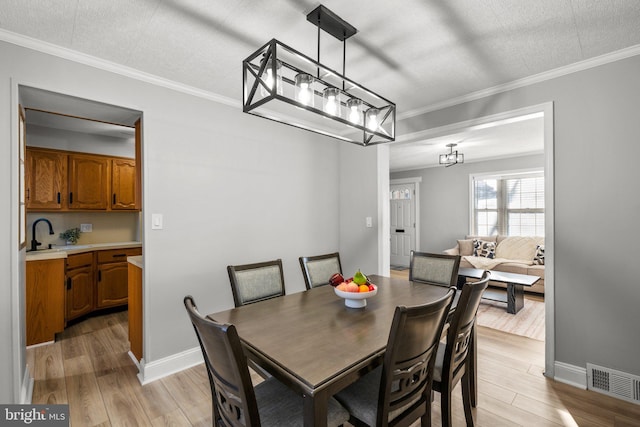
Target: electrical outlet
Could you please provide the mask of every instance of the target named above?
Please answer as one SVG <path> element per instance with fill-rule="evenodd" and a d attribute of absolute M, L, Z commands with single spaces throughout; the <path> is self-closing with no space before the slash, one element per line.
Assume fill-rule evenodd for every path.
<path fill-rule="evenodd" d="M 80 231 L 83 232 L 92 232 L 92 224 L 80 224 Z"/>

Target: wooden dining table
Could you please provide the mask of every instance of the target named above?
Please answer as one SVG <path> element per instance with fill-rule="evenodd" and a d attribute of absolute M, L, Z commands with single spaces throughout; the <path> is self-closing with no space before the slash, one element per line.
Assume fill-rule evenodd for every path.
<path fill-rule="evenodd" d="M 304 426 L 326 426 L 328 401 L 330 397 L 382 363 L 384 353 L 396 306 L 411 306 L 434 301 L 446 295 L 448 288 L 444 287 L 410 282 L 405 279 L 400 279 L 371 275 L 370 280 L 378 286 L 377 295 L 367 299 L 367 305 L 363 308 L 349 308 L 345 306 L 345 300 L 337 296 L 331 286 L 323 286 L 207 315 L 216 321 L 235 325 L 248 357 L 304 398 Z"/>

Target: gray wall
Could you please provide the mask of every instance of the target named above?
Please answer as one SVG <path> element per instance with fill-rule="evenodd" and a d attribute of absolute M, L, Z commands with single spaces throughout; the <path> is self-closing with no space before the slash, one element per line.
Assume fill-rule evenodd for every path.
<path fill-rule="evenodd" d="M 534 168 L 544 168 L 544 155 L 537 155 L 470 163 L 459 164 L 452 167 L 438 167 L 390 173 L 390 179 L 421 177 L 420 187 L 420 236 L 418 236 L 421 250 L 438 253 L 455 246 L 457 240 L 465 237 L 469 232 L 470 175 L 474 174 L 507 171 Z"/>
<path fill-rule="evenodd" d="M 78 152 L 133 158 L 135 157 L 135 138 L 119 138 L 51 128 L 35 125 L 27 125 L 27 145 L 35 147 L 46 148 Z"/>
<path fill-rule="evenodd" d="M 287 293 L 303 291 L 304 285 L 297 257 L 339 250 L 342 242 L 366 242 L 368 250 L 347 255 L 347 267 L 376 268 L 377 244 L 365 227 L 361 212 L 341 209 L 340 203 L 351 198 L 344 192 L 357 191 L 360 207 L 369 212 L 370 194 L 375 194 L 377 180 L 339 172 L 344 143 L 242 113 L 240 108 L 164 88 L 6 43 L 0 41 L 0 98 L 9 102 L 0 103 L 0 199 L 13 202 L 1 204 L 0 257 L 0 341 L 12 344 L 0 346 L 0 402 L 18 401 L 14 386 L 20 383 L 24 374 L 24 272 L 24 250 L 17 250 L 17 83 L 119 106 L 143 112 L 143 209 L 145 224 L 143 231 L 145 273 L 145 362 L 150 363 L 198 346 L 182 304 L 184 295 L 192 294 L 203 312 L 212 312 L 234 306 L 225 265 L 281 258 L 283 262 Z M 352 146 L 345 155 L 355 158 L 362 152 L 361 165 L 366 171 L 366 177 L 375 176 L 375 151 Z M 150 230 L 151 213 L 164 214 L 164 230 Z M 341 223 L 350 223 L 352 215 L 362 227 L 349 228 L 348 236 L 341 238 Z M 241 94 L 239 79 L 238 104 Z"/>
<path fill-rule="evenodd" d="M 582 368 L 589 362 L 640 376 L 638 360 L 640 349 L 637 327 L 640 322 L 640 283 L 638 277 L 635 243 L 640 205 L 640 191 L 636 190 L 640 177 L 638 136 L 640 132 L 639 108 L 640 92 L 640 55 L 582 71 L 414 117 L 403 129 L 432 128 L 551 101 L 554 103 L 555 243 L 555 352 L 557 361 Z"/>

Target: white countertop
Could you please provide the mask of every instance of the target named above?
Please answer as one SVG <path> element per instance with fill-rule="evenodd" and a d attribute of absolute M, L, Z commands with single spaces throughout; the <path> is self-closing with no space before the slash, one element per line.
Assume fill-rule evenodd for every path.
<path fill-rule="evenodd" d="M 45 260 L 63 258 L 67 258 L 67 255 L 75 254 L 94 251 L 111 249 L 132 248 L 140 247 L 142 246 L 141 242 L 133 241 L 128 242 L 99 243 L 83 245 L 77 245 L 55 246 L 50 249 L 46 249 L 28 252 L 26 254 L 26 261 Z"/>
<path fill-rule="evenodd" d="M 127 257 L 127 261 L 131 264 L 136 266 L 142 269 L 143 267 L 143 256 L 141 255 L 137 256 L 131 256 Z"/>

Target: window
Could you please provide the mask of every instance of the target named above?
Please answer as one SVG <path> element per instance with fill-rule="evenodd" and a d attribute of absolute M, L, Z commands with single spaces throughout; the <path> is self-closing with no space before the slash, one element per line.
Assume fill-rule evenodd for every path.
<path fill-rule="evenodd" d="M 472 234 L 479 235 L 487 235 L 500 234 L 514 236 L 544 236 L 544 173 L 539 170 L 534 172 L 478 176 L 472 177 Z"/>

